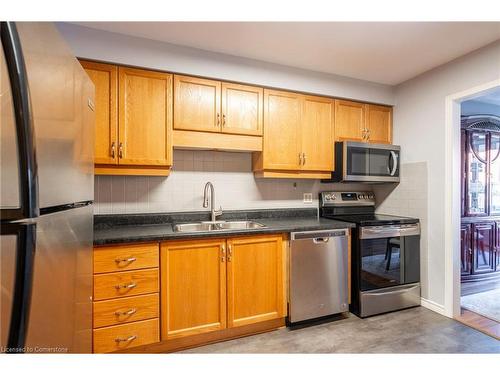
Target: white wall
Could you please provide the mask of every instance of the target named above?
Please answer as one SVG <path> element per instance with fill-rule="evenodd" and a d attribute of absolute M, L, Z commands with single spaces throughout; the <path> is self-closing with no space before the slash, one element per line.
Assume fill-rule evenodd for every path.
<path fill-rule="evenodd" d="M 216 192 L 216 204 L 225 210 L 240 209 L 307 207 L 318 207 L 318 191 L 331 189 L 341 190 L 360 189 L 371 190 L 368 186 L 358 185 L 321 184 L 319 180 L 265 179 L 255 179 L 252 170 L 250 153 L 238 153 L 206 151 L 175 150 L 174 155 L 174 166 L 170 177 L 96 176 L 95 207 L 95 214 L 120 214 L 129 213 L 194 211 L 207 210 L 202 207 L 204 186 L 207 181 L 213 182 Z M 313 193 L 313 203 L 303 203 L 303 193 Z"/>
<path fill-rule="evenodd" d="M 428 222 L 427 280 L 423 280 L 428 286 L 426 298 L 439 305 L 444 305 L 445 242 L 444 238 L 445 214 L 444 192 L 445 188 L 445 99 L 448 95 L 496 80 L 500 78 L 500 41 L 483 48 L 419 76 L 396 87 L 396 101 L 394 111 L 394 142 L 402 146 L 402 163 L 424 162 L 428 166 L 428 199 L 427 204 Z"/>
<path fill-rule="evenodd" d="M 393 104 L 394 100 L 393 87 L 339 76 L 300 69 L 217 53 L 134 37 L 89 28 L 77 25 L 64 23 L 56 23 L 57 27 L 77 56 L 92 59 L 187 74 L 197 75 L 273 87 L 352 99 L 384 104 Z"/>

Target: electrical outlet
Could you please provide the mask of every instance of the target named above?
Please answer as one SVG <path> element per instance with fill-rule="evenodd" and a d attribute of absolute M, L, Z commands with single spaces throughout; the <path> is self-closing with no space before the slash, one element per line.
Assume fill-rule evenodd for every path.
<path fill-rule="evenodd" d="M 312 203 L 312 193 L 304 193 L 303 196 L 303 202 L 306 203 Z"/>

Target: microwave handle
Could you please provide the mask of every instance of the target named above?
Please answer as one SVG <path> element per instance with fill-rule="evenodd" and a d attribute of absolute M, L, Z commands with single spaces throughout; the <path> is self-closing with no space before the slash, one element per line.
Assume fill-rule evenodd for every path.
<path fill-rule="evenodd" d="M 394 176 L 397 170 L 398 166 L 398 156 L 395 151 L 390 151 L 390 156 L 393 160 L 393 167 L 391 171 L 390 170 L 390 175 L 393 176 Z"/>

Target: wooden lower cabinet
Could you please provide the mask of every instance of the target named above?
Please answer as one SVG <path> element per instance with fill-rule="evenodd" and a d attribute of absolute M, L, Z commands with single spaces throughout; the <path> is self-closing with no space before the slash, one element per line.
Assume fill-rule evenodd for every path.
<path fill-rule="evenodd" d="M 95 247 L 93 253 L 94 265 L 93 322 L 93 353 L 101 353 L 119 351 L 159 342 L 159 318 L 160 314 L 159 301 L 159 243 L 140 243 L 138 244 L 125 244 Z"/>
<path fill-rule="evenodd" d="M 155 318 L 159 318 L 159 297 L 158 293 L 154 293 L 138 296 L 121 298 L 95 302 L 93 306 L 93 327 L 98 328 L 120 324 Z"/>
<path fill-rule="evenodd" d="M 495 262 L 496 244 L 495 242 L 496 238 L 495 233 L 496 229 L 495 222 L 486 222 L 482 223 L 477 223 L 473 224 L 473 242 L 472 265 L 472 273 L 474 274 L 495 272 Z"/>
<path fill-rule="evenodd" d="M 221 239 L 213 240 L 175 241 L 161 243 L 161 282 L 162 340 L 224 329 L 226 326 L 226 287 L 225 240 Z"/>
<path fill-rule="evenodd" d="M 95 248 L 93 320 L 94 353 L 121 352 L 168 352 L 212 342 L 273 330 L 284 325 L 287 308 L 286 288 L 287 280 L 287 254 L 288 242 L 282 233 L 266 235 L 239 236 L 228 238 L 207 238 L 167 241 L 161 243 L 116 245 Z M 137 264 L 156 265 L 159 250 L 159 267 L 114 272 L 114 261 L 137 256 Z M 130 288 L 124 287 L 132 284 L 137 284 Z"/>
<path fill-rule="evenodd" d="M 461 236 L 461 276 L 471 275 L 472 250 L 472 224 L 462 224 L 460 232 Z"/>
<path fill-rule="evenodd" d="M 462 282 L 466 282 L 479 281 L 488 278 L 500 277 L 500 261 L 499 257 L 500 243 L 500 223 L 493 220 L 486 220 L 483 218 L 467 218 L 467 222 L 463 222 L 461 226 L 461 278 Z"/>
<path fill-rule="evenodd" d="M 283 259 L 284 249 L 281 235 L 237 237 L 227 239 L 208 239 L 165 242 L 161 244 L 161 340 L 175 339 L 283 318 L 286 314 L 285 310 L 284 265 Z"/>
<path fill-rule="evenodd" d="M 228 317 L 228 327 L 235 327 L 283 317 L 284 311 L 283 266 L 283 249 L 281 236 L 264 236 L 254 237 L 246 237 L 227 239 L 227 295 Z"/>
<path fill-rule="evenodd" d="M 94 329 L 94 342 L 93 344 L 95 353 L 105 353 L 123 350 L 135 347 L 154 343 L 159 341 L 159 323 L 158 319 L 151 319 L 138 322 L 122 324 L 116 326 Z"/>

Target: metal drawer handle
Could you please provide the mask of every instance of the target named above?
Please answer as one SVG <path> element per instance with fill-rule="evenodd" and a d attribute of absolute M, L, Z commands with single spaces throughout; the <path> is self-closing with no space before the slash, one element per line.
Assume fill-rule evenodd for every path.
<path fill-rule="evenodd" d="M 111 147 L 111 156 L 114 160 L 115 156 L 115 142 L 112 142 Z"/>
<path fill-rule="evenodd" d="M 320 243 L 325 243 L 329 242 L 329 237 L 318 237 L 320 238 L 315 238 L 314 237 L 313 242 L 317 244 Z"/>
<path fill-rule="evenodd" d="M 138 284 L 131 282 L 133 283 L 125 284 L 119 284 L 114 287 L 118 290 L 123 289 L 131 289 L 136 287 L 137 285 Z"/>
<path fill-rule="evenodd" d="M 133 262 L 136 261 L 136 257 L 130 257 L 128 258 L 119 258 L 115 259 L 115 261 L 117 264 L 124 263 L 128 263 L 128 264 Z"/>
<path fill-rule="evenodd" d="M 137 339 L 137 335 L 132 335 L 126 338 L 116 338 L 115 341 L 116 343 L 125 342 L 130 342 L 136 339 Z"/>
<path fill-rule="evenodd" d="M 116 310 L 115 315 L 119 317 L 122 316 L 130 316 L 136 313 L 137 311 L 137 309 L 133 308 L 123 312 L 117 311 Z"/>

